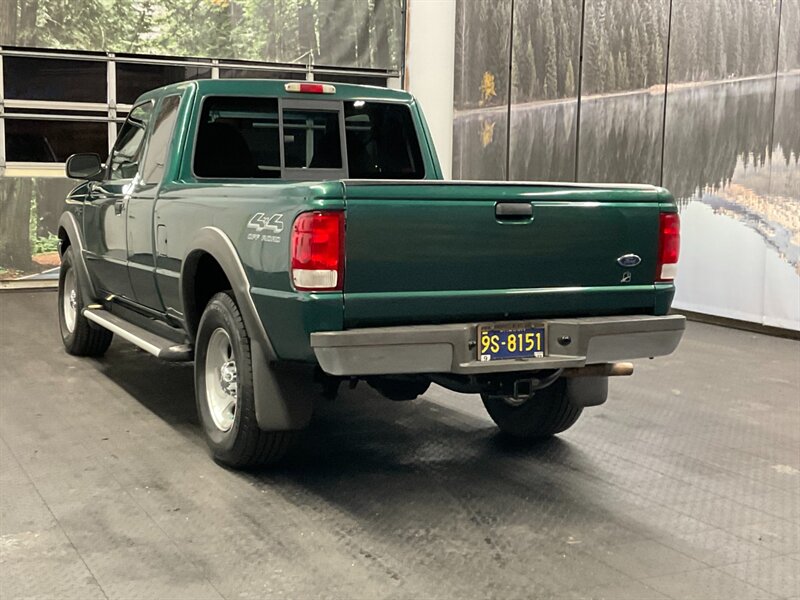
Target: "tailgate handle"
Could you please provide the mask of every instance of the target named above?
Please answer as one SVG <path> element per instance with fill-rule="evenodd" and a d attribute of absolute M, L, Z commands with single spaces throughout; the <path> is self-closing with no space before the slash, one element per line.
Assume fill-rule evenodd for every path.
<path fill-rule="evenodd" d="M 532 205 L 528 203 L 516 203 L 500 202 L 496 204 L 495 209 L 496 219 L 504 221 L 528 221 L 533 220 L 532 209 Z"/>

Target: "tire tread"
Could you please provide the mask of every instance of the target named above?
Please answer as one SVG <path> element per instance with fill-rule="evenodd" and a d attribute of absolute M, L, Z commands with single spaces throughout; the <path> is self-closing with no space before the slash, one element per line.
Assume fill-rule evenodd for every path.
<path fill-rule="evenodd" d="M 64 322 L 63 307 L 64 281 L 66 273 L 69 269 L 74 269 L 73 263 L 74 259 L 72 246 L 68 246 L 64 252 L 59 275 L 59 289 L 58 298 L 59 324 L 64 345 L 67 353 L 75 356 L 90 357 L 99 357 L 104 355 L 113 340 L 113 333 L 88 321 L 81 313 L 84 303 L 79 282 L 77 286 L 78 306 L 74 330 L 70 333 L 65 334 L 66 326 Z"/>
<path fill-rule="evenodd" d="M 582 414 L 583 407 L 572 403 L 566 392 L 566 383 L 562 380 L 557 380 L 554 384 L 535 393 L 533 397 L 520 406 L 512 406 L 501 397 L 482 394 L 483 401 L 489 415 L 503 432 L 513 437 L 525 439 L 537 439 L 550 437 L 566 430 L 572 426 Z"/>
<path fill-rule="evenodd" d="M 252 375 L 252 362 L 249 337 L 246 330 L 243 318 L 234 299 L 232 292 L 228 290 L 217 294 L 210 300 L 209 307 L 213 303 L 221 304 L 232 319 L 236 330 L 230 333 L 239 337 L 240 357 L 240 368 L 246 366 L 247 374 L 248 398 L 240 397 L 237 407 L 241 419 L 233 446 L 229 450 L 219 451 L 212 446 L 212 451 L 217 462 L 233 468 L 244 468 L 278 463 L 285 455 L 296 437 L 297 431 L 262 431 L 258 425 L 253 404 Z M 200 378 L 197 378 L 198 405 L 201 400 Z M 205 312 L 200 324 L 200 330 L 205 326 Z"/>

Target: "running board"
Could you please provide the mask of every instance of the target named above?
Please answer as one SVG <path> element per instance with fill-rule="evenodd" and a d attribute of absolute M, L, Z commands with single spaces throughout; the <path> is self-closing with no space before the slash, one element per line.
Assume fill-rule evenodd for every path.
<path fill-rule="evenodd" d="M 158 335 L 125 320 L 105 310 L 97 308 L 87 308 L 82 311 L 85 318 L 110 331 L 160 359 L 172 362 L 192 361 L 193 355 L 193 348 L 188 344 L 177 344 L 173 341 Z"/>

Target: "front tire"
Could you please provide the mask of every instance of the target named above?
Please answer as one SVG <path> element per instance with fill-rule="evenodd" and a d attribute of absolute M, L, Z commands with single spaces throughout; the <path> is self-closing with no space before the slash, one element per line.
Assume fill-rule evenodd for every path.
<path fill-rule="evenodd" d="M 103 355 L 110 345 L 114 335 L 108 330 L 92 324 L 83 316 L 82 312 L 85 306 L 74 263 L 73 247 L 69 246 L 65 251 L 62 257 L 59 275 L 58 300 L 58 310 L 60 331 L 63 343 L 67 353 L 77 356 L 99 357 Z"/>
<path fill-rule="evenodd" d="M 503 433 L 515 438 L 528 440 L 546 438 L 565 431 L 577 421 L 583 411 L 583 407 L 575 404 L 570 398 L 567 392 L 567 384 L 565 378 L 560 378 L 546 388 L 536 391 L 530 398 L 519 404 L 508 398 L 500 396 L 481 395 L 485 407 L 490 416 Z"/>
<path fill-rule="evenodd" d="M 259 428 L 256 419 L 250 341 L 240 312 L 230 291 L 215 294 L 209 302 L 202 316 L 198 330 L 195 354 L 195 384 L 197 408 L 205 438 L 216 461 L 234 469 L 274 463 L 280 460 L 288 450 L 294 437 L 294 432 L 265 432 Z"/>

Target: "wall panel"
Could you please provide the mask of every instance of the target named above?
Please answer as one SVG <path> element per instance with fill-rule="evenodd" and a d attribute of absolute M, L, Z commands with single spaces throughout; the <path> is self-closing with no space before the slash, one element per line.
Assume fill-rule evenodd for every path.
<path fill-rule="evenodd" d="M 508 92 L 512 1 L 484 2 L 461 0 L 457 3 L 454 96 L 455 111 L 453 127 L 453 177 L 463 179 L 506 179 Z"/>
<path fill-rule="evenodd" d="M 514 37 L 512 58 L 510 172 L 510 179 L 521 180 L 539 179 L 574 181 L 577 126 L 577 110 L 582 0 L 516 0 L 514 7 Z"/>
<path fill-rule="evenodd" d="M 775 96 L 780 2 L 753 0 L 674 0 L 664 156 L 664 185 L 674 193 L 681 205 L 684 230 L 675 306 L 706 313 L 762 323 L 779 322 L 800 329 L 800 314 L 768 299 L 768 295 L 784 298 L 796 295 L 800 282 L 787 253 L 793 225 L 785 217 L 771 185 L 775 154 L 773 135 L 777 106 L 784 102 Z M 791 97 L 796 75 L 777 79 L 787 82 L 786 93 Z M 797 167 L 788 166 L 787 175 Z"/>
<path fill-rule="evenodd" d="M 781 260 L 767 259 L 765 266 L 764 289 L 764 323 L 768 325 L 800 329 L 800 3 L 796 0 L 784 0 L 782 5 L 778 71 L 775 83 L 776 96 L 771 151 L 769 158 L 770 172 L 768 193 L 764 216 L 770 227 L 769 243 L 773 246 L 770 254 L 777 254 Z"/>
<path fill-rule="evenodd" d="M 579 145 L 578 152 L 578 181 L 660 183 L 661 159 L 669 6 L 669 0 L 586 0 L 584 35 Z"/>

